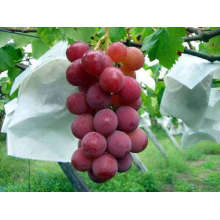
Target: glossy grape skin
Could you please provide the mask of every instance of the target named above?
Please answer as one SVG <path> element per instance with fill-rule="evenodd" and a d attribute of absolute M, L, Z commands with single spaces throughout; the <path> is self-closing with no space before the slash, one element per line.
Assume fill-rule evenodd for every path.
<path fill-rule="evenodd" d="M 70 94 L 67 99 L 66 104 L 66 105 L 68 109 L 71 113 L 76 114 L 88 113 L 90 110 L 90 108 L 87 103 L 86 98 L 86 94 L 82 92 L 77 92 Z"/>
<path fill-rule="evenodd" d="M 142 151 L 146 148 L 148 143 L 148 139 L 146 134 L 142 129 L 138 128 L 132 132 L 129 132 L 128 135 L 130 138 L 132 143 L 132 147 L 131 152 L 138 153 Z"/>
<path fill-rule="evenodd" d="M 87 171 L 91 169 L 92 165 L 92 160 L 86 157 L 83 152 L 81 148 L 78 149 L 74 152 L 72 156 L 71 161 L 72 164 L 75 168 L 76 169 L 80 171 Z"/>
<path fill-rule="evenodd" d="M 93 122 L 95 130 L 105 136 L 107 136 L 114 132 L 116 129 L 118 125 L 118 120 L 117 116 L 112 110 L 108 109 L 105 109 L 98 111 L 95 116 Z"/>
<path fill-rule="evenodd" d="M 125 82 L 123 87 L 118 94 L 119 95 L 122 102 L 125 103 L 130 103 L 136 100 L 140 97 L 141 93 L 141 88 L 139 84 L 134 78 L 126 76 L 125 78 Z"/>
<path fill-rule="evenodd" d="M 102 51 L 92 50 L 91 50 L 84 54 L 84 56 L 82 58 L 82 65 L 85 71 L 90 74 L 95 76 L 99 76 L 102 72 L 104 69 L 106 64 L 105 55 Z"/>
<path fill-rule="evenodd" d="M 131 141 L 128 135 L 125 133 L 121 131 L 116 130 L 115 132 L 114 132 L 108 137 L 107 142 L 108 148 L 108 152 L 112 154 L 114 157 L 119 158 L 123 158 L 126 154 L 130 152 L 131 148 Z"/>
<path fill-rule="evenodd" d="M 130 153 L 126 154 L 126 156 L 122 158 L 117 160 L 118 162 L 118 172 L 125 172 L 130 169 L 132 165 L 133 159 Z"/>
<path fill-rule="evenodd" d="M 132 71 L 140 69 L 144 64 L 145 61 L 144 56 L 144 55 L 141 50 L 135 47 L 128 47 L 127 50 L 127 54 L 126 58 L 122 61 L 123 64 L 126 68 L 127 69 Z"/>
<path fill-rule="evenodd" d="M 105 63 L 105 68 L 110 67 L 114 66 L 113 65 L 113 62 L 111 58 L 111 57 L 106 54 L 104 55 Z"/>
<path fill-rule="evenodd" d="M 118 128 L 123 131 L 132 131 L 136 129 L 139 123 L 139 116 L 138 114 L 132 107 L 128 106 L 122 106 L 118 108 L 116 112 L 118 119 Z"/>
<path fill-rule="evenodd" d="M 73 120 L 71 127 L 72 132 L 77 138 L 81 139 L 89 132 L 90 132 L 94 131 L 93 124 L 93 116 L 90 114 L 81 114 L 83 115 L 79 115 L 75 118 Z"/>
<path fill-rule="evenodd" d="M 111 102 L 111 96 L 103 91 L 98 83 L 90 87 L 87 93 L 87 95 L 86 99 L 89 106 L 94 109 L 99 110 L 108 107 Z"/>
<path fill-rule="evenodd" d="M 92 171 L 95 176 L 104 180 L 106 180 L 112 178 L 116 173 L 118 169 L 118 167 L 117 160 L 110 154 L 107 153 L 95 159 L 92 164 Z"/>
<path fill-rule="evenodd" d="M 105 92 L 112 93 L 118 93 L 123 87 L 125 82 L 125 78 L 123 74 L 120 69 L 119 69 L 115 67 L 107 67 L 109 68 L 105 68 L 105 69 L 102 73 L 100 77 L 99 83 L 102 88 Z"/>
<path fill-rule="evenodd" d="M 113 44 L 108 47 L 107 54 L 111 57 L 114 62 L 120 62 L 124 60 L 126 58 L 127 54 L 127 48 L 123 43 L 119 42 L 114 42 Z"/>
<path fill-rule="evenodd" d="M 85 155 L 90 158 L 96 158 L 102 155 L 105 151 L 107 147 L 107 143 L 105 137 L 100 134 L 96 132 L 89 132 L 83 137 L 81 145 L 82 147 L 82 149 Z"/>
<path fill-rule="evenodd" d="M 71 44 L 66 51 L 66 55 L 69 61 L 72 62 L 77 59 L 81 58 L 89 49 L 89 45 L 83 42 L 76 42 L 72 44 Z"/>
<path fill-rule="evenodd" d="M 76 60 L 70 64 L 66 71 L 66 78 L 68 82 L 72 85 L 76 86 L 80 86 L 87 87 L 94 83 L 94 82 L 98 80 L 93 76 L 84 71 L 84 69 L 82 67 L 81 59 L 78 59 Z"/>

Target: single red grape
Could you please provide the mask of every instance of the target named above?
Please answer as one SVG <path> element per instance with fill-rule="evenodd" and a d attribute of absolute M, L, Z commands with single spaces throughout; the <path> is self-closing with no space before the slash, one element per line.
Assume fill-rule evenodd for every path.
<path fill-rule="evenodd" d="M 96 158 L 102 155 L 105 151 L 107 147 L 106 139 L 102 135 L 97 132 L 89 132 L 83 137 L 81 145 L 82 147 L 82 149 L 85 155 L 90 158 Z"/>
<path fill-rule="evenodd" d="M 109 68 L 105 68 L 105 69 L 102 73 L 100 77 L 99 83 L 103 90 L 109 93 L 117 93 L 123 88 L 125 81 L 124 76 L 120 69 L 119 69 L 115 67 L 107 67 Z"/>
<path fill-rule="evenodd" d="M 109 135 L 115 131 L 118 125 L 118 120 L 117 116 L 112 110 L 108 109 L 105 109 L 98 111 L 95 116 L 93 122 L 95 130 L 100 133 L 104 135 L 104 136 L 108 136 Z"/>
<path fill-rule="evenodd" d="M 66 55 L 69 61 L 72 62 L 77 59 L 82 57 L 86 51 L 87 52 L 89 49 L 89 45 L 83 42 L 76 42 L 72 44 L 71 44 L 66 51 Z"/>
<path fill-rule="evenodd" d="M 137 129 L 133 131 L 128 133 L 128 135 L 130 138 L 132 143 L 132 147 L 131 152 L 138 153 L 142 151 L 146 148 L 148 143 L 148 139 L 146 134 L 142 129 L 138 128 Z"/>
<path fill-rule="evenodd" d="M 111 154 L 117 158 L 123 158 L 126 154 L 130 152 L 131 148 L 131 141 L 128 135 L 125 133 L 121 131 L 116 130 L 116 131 L 111 134 L 108 138 L 107 140 L 108 150 Z"/>
<path fill-rule="evenodd" d="M 118 119 L 118 128 L 123 131 L 132 131 L 136 129 L 139 123 L 139 116 L 138 114 L 132 107 L 128 106 L 122 106 L 118 108 L 116 112 Z"/>
<path fill-rule="evenodd" d="M 72 132 L 77 138 L 81 139 L 89 132 L 94 131 L 93 124 L 93 116 L 89 114 L 81 114 L 83 115 L 79 115 L 75 118 L 73 120 L 71 127 Z"/>
<path fill-rule="evenodd" d="M 112 178 L 116 173 L 118 169 L 118 167 L 117 160 L 110 154 L 107 153 L 97 158 L 93 161 L 92 167 L 92 171 L 95 176 L 104 180 L 106 180 Z"/>

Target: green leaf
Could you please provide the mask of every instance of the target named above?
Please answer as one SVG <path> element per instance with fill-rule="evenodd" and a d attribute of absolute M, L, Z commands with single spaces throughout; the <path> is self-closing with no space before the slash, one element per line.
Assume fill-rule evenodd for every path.
<path fill-rule="evenodd" d="M 151 69 L 153 73 L 153 77 L 155 81 L 157 81 L 159 77 L 161 68 L 161 65 L 158 63 L 154 65 L 149 68 Z"/>
<path fill-rule="evenodd" d="M 51 46 L 58 42 L 59 41 L 64 39 L 62 34 L 61 32 L 58 28 L 54 27 L 40 27 L 42 28 L 37 28 L 37 32 L 43 42 L 48 45 Z"/>
<path fill-rule="evenodd" d="M 11 34 L 6 32 L 0 32 L 0 47 L 2 47 L 6 45 L 7 43 L 11 38 Z"/>
<path fill-rule="evenodd" d="M 1 91 L 4 95 L 9 95 L 11 87 L 11 83 L 9 78 L 7 77 L 2 78 L 0 79 Z"/>
<path fill-rule="evenodd" d="M 153 33 L 154 32 L 153 28 L 149 27 L 134 27 L 133 29 L 132 27 L 130 32 L 132 36 L 132 39 L 135 41 L 143 41 L 145 37 Z M 136 39 L 139 37 L 141 39 Z"/>
<path fill-rule="evenodd" d="M 32 53 L 33 57 L 37 59 L 38 58 L 46 52 L 49 48 L 50 47 L 41 40 L 42 39 L 35 39 L 34 41 L 33 39 L 32 46 Z"/>
<path fill-rule="evenodd" d="M 8 76 L 10 79 L 12 83 L 16 77 L 22 72 L 22 70 L 14 66 L 14 67 L 9 68 L 8 71 Z"/>
<path fill-rule="evenodd" d="M 73 37 L 74 41 L 83 41 L 89 43 L 91 39 L 92 36 L 94 35 L 96 28 L 92 27 L 82 27 L 80 28 L 74 29 L 73 35 L 72 39 Z"/>
<path fill-rule="evenodd" d="M 65 39 L 73 39 L 73 37 L 75 32 L 73 28 L 71 27 L 60 27 L 59 29 L 61 33 Z"/>
<path fill-rule="evenodd" d="M 24 36 L 20 35 L 13 34 L 12 37 L 12 38 L 14 41 L 15 48 L 18 48 L 23 47 L 31 43 L 35 38 L 29 37 Z M 33 33 L 32 35 L 34 35 Z"/>
<path fill-rule="evenodd" d="M 202 52 L 211 54 L 216 55 L 220 54 L 220 36 L 217 36 L 212 38 L 208 41 L 210 42 L 204 43 L 200 43 L 199 48 L 200 51 Z"/>
<path fill-rule="evenodd" d="M 162 98 L 165 88 L 165 84 L 164 81 L 161 81 L 156 83 L 155 94 L 158 100 L 158 104 L 160 105 Z"/>
<path fill-rule="evenodd" d="M 178 27 L 174 28 L 175 27 L 171 27 L 169 28 L 164 28 L 159 29 L 155 32 L 145 38 L 143 42 L 142 50 L 148 53 L 149 59 L 152 61 L 156 59 L 158 59 L 161 65 L 162 65 L 168 69 L 172 67 L 172 66 L 178 58 L 177 51 L 183 51 L 184 48 L 182 42 L 183 44 L 183 37 L 185 36 L 186 32 L 185 33 L 185 28 Z"/>
<path fill-rule="evenodd" d="M 109 28 L 109 32 L 110 38 L 112 42 L 123 40 L 126 36 L 126 28 L 122 27 L 111 27 L 113 28 Z"/>
<path fill-rule="evenodd" d="M 23 49 L 19 48 L 16 49 L 13 44 L 7 44 L 7 45 L 1 48 L 0 49 L 0 72 L 4 71 L 10 68 L 11 67 L 13 67 L 16 63 L 20 62 L 24 55 Z"/>

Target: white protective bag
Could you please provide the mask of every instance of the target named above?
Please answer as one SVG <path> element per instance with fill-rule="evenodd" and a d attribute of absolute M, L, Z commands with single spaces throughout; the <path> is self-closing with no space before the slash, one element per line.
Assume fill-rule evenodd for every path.
<path fill-rule="evenodd" d="M 188 147 L 202 140 L 211 140 L 220 143 L 220 104 L 220 93 L 219 89 L 211 88 L 212 78 L 219 78 L 220 74 L 220 62 L 211 63 L 203 59 L 194 56 L 183 54 L 167 75 L 165 79 L 166 88 L 163 95 L 160 108 L 161 113 L 165 115 L 170 115 L 182 119 L 186 125 L 186 129 L 182 139 L 182 147 Z"/>
<path fill-rule="evenodd" d="M 6 112 L 6 117 L 1 131 L 7 133 L 7 143 L 8 155 L 23 158 L 50 161 L 69 162 L 78 140 L 72 135 L 70 127 L 74 115 L 69 113 L 65 106 L 66 99 L 70 93 L 76 91 L 76 87 L 71 86 L 66 80 L 66 69 L 70 63 L 66 58 L 65 52 L 68 46 L 66 42 L 60 42 L 38 59 L 36 64 L 29 67 L 17 77 L 13 85 L 11 93 L 13 93 L 19 87 L 18 98 L 10 102 L 5 106 Z"/>

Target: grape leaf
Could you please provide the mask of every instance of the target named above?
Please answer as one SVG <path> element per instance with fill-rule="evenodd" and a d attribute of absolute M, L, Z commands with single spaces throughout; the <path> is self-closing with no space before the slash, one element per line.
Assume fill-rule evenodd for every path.
<path fill-rule="evenodd" d="M 0 32 L 0 47 L 2 47 L 6 45 L 7 43 L 11 38 L 11 34 L 4 32 Z"/>
<path fill-rule="evenodd" d="M 83 41 L 89 43 L 91 39 L 91 38 L 95 32 L 96 28 L 92 27 L 82 27 L 80 28 L 74 29 L 72 38 L 76 41 Z"/>
<path fill-rule="evenodd" d="M 153 33 L 153 31 L 154 33 L 153 28 L 149 27 L 134 27 L 133 29 L 132 27 L 130 32 L 132 36 L 132 39 L 135 41 L 139 41 L 137 38 L 138 38 L 139 35 L 140 37 L 140 41 L 141 41 L 143 41 L 145 37 Z"/>
<path fill-rule="evenodd" d="M 199 48 L 200 51 L 205 53 L 209 53 L 211 54 L 216 55 L 220 54 L 220 36 L 217 36 L 212 38 L 208 41 L 210 42 L 204 43 L 200 43 Z"/>
<path fill-rule="evenodd" d="M 23 71 L 15 66 L 14 67 L 10 67 L 8 70 L 8 76 L 12 82 L 13 82 L 16 77 Z"/>
<path fill-rule="evenodd" d="M 154 65 L 149 68 L 151 69 L 153 73 L 153 77 L 155 81 L 157 81 L 159 77 L 161 68 L 161 65 L 158 63 Z"/>
<path fill-rule="evenodd" d="M 58 41 L 63 40 L 63 36 L 60 30 L 61 29 L 59 29 L 55 27 L 39 27 L 41 28 L 37 28 L 37 32 L 43 42 L 48 45 L 51 46 L 58 42 Z"/>
<path fill-rule="evenodd" d="M 7 95 L 9 95 L 12 83 L 11 85 L 11 83 L 9 78 L 8 77 L 4 77 L 0 79 L 1 90 L 2 94 Z"/>
<path fill-rule="evenodd" d="M 126 28 L 122 27 L 111 27 L 110 29 L 109 27 L 109 32 L 110 38 L 112 42 L 123 40 L 126 36 Z"/>
<path fill-rule="evenodd" d="M 32 43 L 32 42 L 35 38 L 23 36 L 21 35 L 14 35 L 16 34 L 12 35 L 12 38 L 14 42 L 15 48 L 18 48 L 26 46 L 28 44 Z M 33 33 L 32 35 L 34 35 Z"/>
<path fill-rule="evenodd" d="M 61 33 L 65 39 L 72 39 L 74 35 L 75 32 L 73 28 L 71 27 L 60 27 L 59 29 Z"/>
<path fill-rule="evenodd" d="M 34 58 L 38 58 L 46 52 L 49 48 L 50 47 L 41 40 L 42 39 L 36 39 L 32 41 L 32 54 Z"/>
<path fill-rule="evenodd" d="M 13 44 L 8 44 L 1 48 L 0 49 L 0 72 L 4 71 L 11 67 L 13 67 L 16 63 L 20 62 L 24 55 L 23 49 L 19 48 L 16 49 Z"/>
<path fill-rule="evenodd" d="M 165 84 L 164 81 L 161 81 L 156 83 L 155 94 L 157 98 L 159 105 L 160 105 L 162 98 L 165 88 Z"/>
<path fill-rule="evenodd" d="M 183 51 L 184 48 L 182 44 L 183 42 L 183 36 L 185 36 L 186 32 L 185 33 L 185 28 L 177 27 L 172 27 L 168 28 L 161 28 L 156 31 L 144 39 L 142 49 L 143 51 L 148 53 L 149 59 L 152 61 L 156 59 L 158 59 L 161 65 L 162 65 L 168 69 L 172 67 L 172 66 L 178 58 L 177 51 Z"/>

